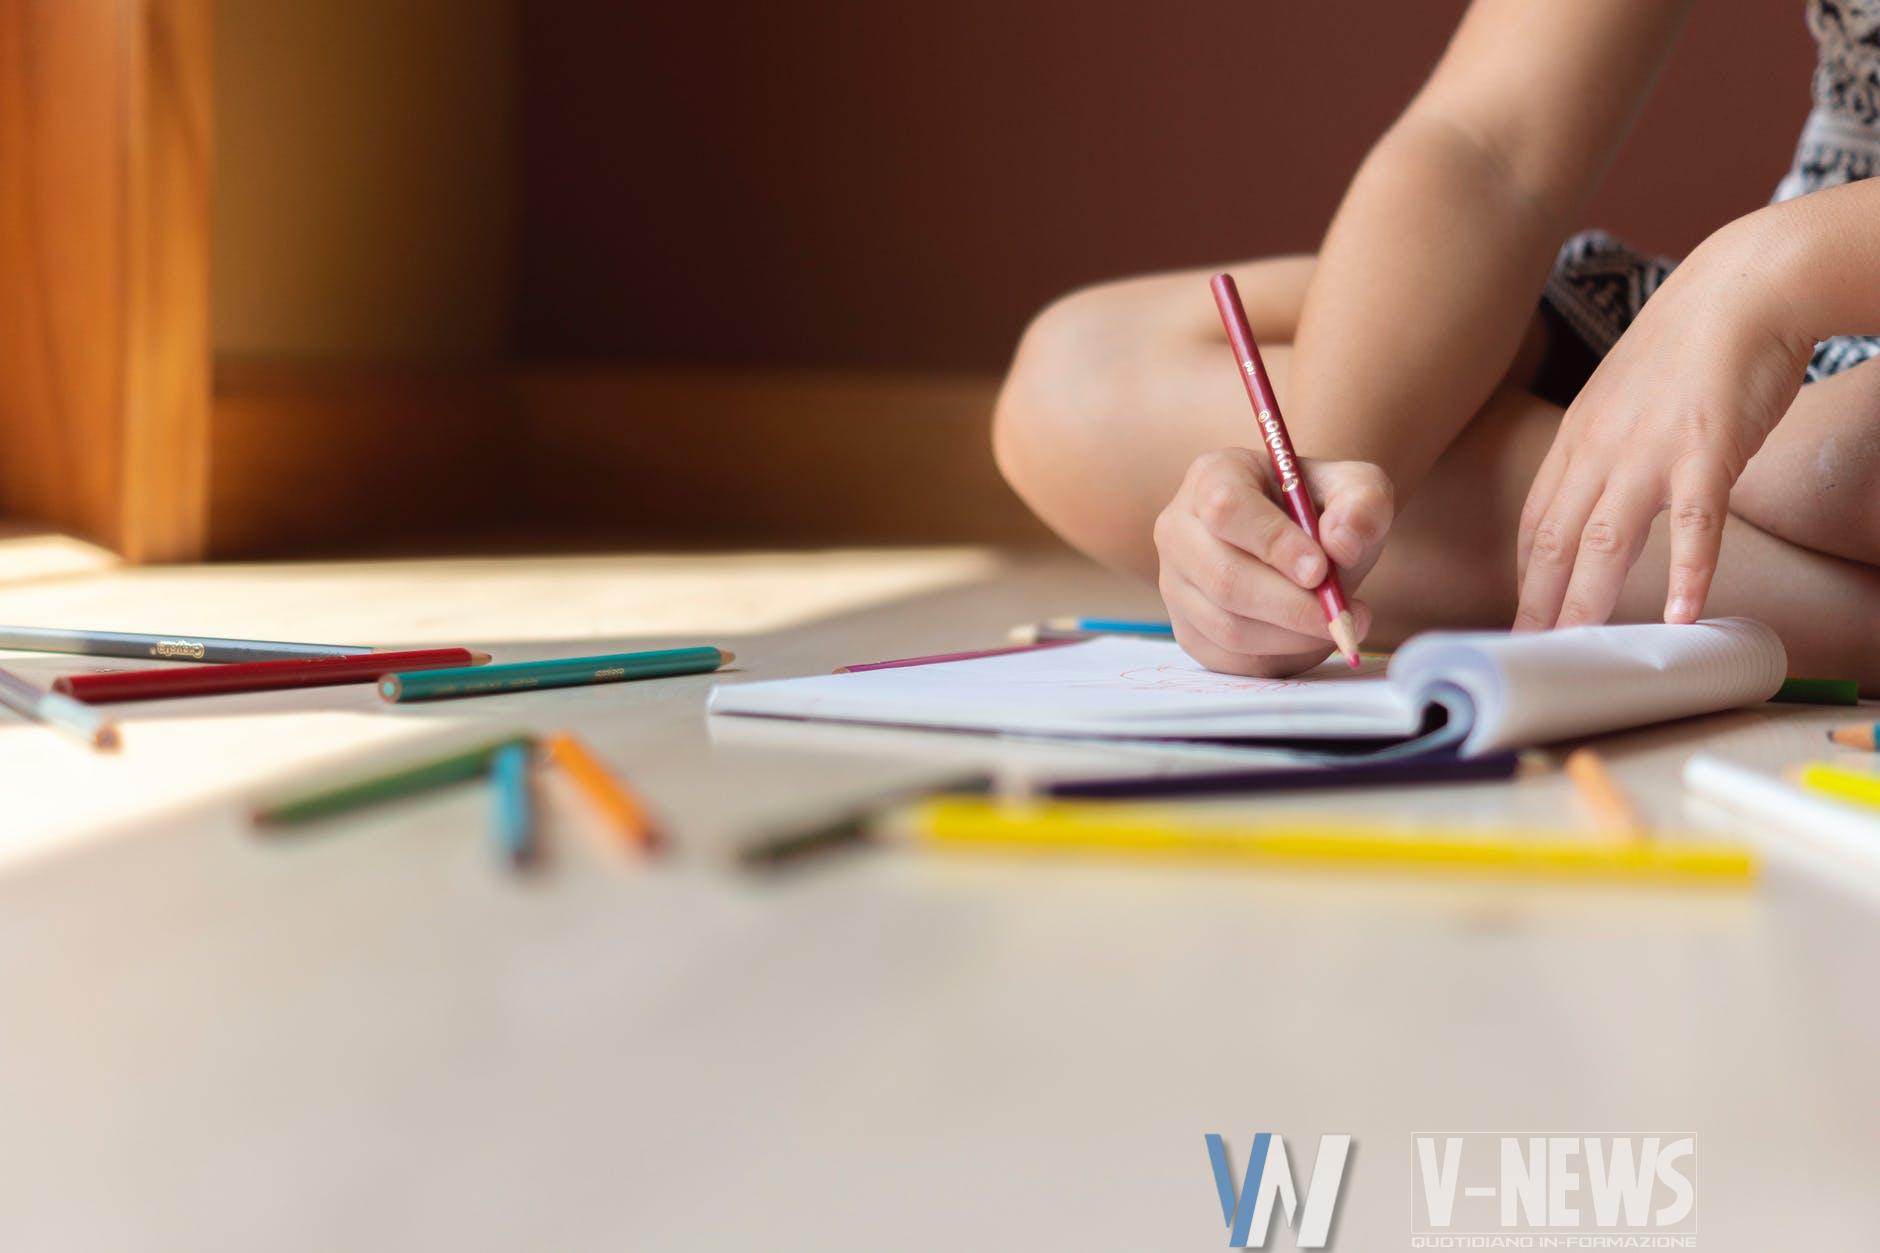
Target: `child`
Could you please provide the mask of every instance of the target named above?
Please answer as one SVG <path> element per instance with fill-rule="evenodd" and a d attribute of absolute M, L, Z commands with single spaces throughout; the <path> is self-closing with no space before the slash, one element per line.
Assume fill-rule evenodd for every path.
<path fill-rule="evenodd" d="M 1004 474 L 1041 517 L 1088 554 L 1158 581 L 1181 644 L 1211 668 L 1261 676 L 1298 672 L 1331 651 L 1314 588 L 1330 560 L 1340 567 L 1362 631 L 1387 644 L 1423 628 L 1560 625 L 1742 614 L 1771 623 L 1788 643 L 1794 672 L 1853 677 L 1880 692 L 1880 221 L 1880 117 L 1880 0 L 1809 0 L 1808 23 L 1821 49 L 1813 109 L 1793 166 L 1770 206 L 1723 225 L 1675 269 L 1596 232 L 1566 237 L 1641 108 L 1690 2 L 1474 0 L 1429 81 L 1370 153 L 1349 187 L 1319 253 L 1232 265 L 1322 513 L 1322 550 L 1291 523 L 1275 496 L 1202 271 L 1128 280 L 1072 294 L 1045 310 L 1026 332 L 998 405 L 993 443 Z"/>

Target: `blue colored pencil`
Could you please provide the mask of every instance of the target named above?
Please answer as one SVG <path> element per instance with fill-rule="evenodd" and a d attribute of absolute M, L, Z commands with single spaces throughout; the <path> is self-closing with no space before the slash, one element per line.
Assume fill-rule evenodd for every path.
<path fill-rule="evenodd" d="M 1171 623 L 1158 621 L 1142 621 L 1089 617 L 1051 618 L 1045 625 L 1051 629 L 1065 631 L 1077 631 L 1092 634 L 1140 635 L 1173 639 L 1173 629 Z"/>
<path fill-rule="evenodd" d="M 532 794 L 531 749 L 527 743 L 508 744 L 497 751 L 491 762 L 492 796 L 492 832 L 499 850 L 511 864 L 519 866 L 530 860 L 534 850 L 534 803 Z"/>
<path fill-rule="evenodd" d="M 1008 639 L 1017 644 L 1076 641 L 1103 635 L 1115 635 L 1159 639 L 1173 639 L 1173 626 L 1166 622 L 1098 618 L 1060 617 L 1041 623 L 1019 625 L 1008 631 Z"/>
<path fill-rule="evenodd" d="M 381 698 L 390 703 L 602 683 L 710 672 L 734 660 L 734 654 L 714 647 L 702 646 L 609 655 L 395 673 L 382 676 L 377 687 Z"/>
<path fill-rule="evenodd" d="M 203 636 L 147 634 L 78 629 L 0 626 L 0 649 L 40 651 L 111 657 L 192 661 L 214 663 L 235 663 L 272 660 L 301 660 L 368 655 L 375 650 L 367 646 L 246 640 Z"/>

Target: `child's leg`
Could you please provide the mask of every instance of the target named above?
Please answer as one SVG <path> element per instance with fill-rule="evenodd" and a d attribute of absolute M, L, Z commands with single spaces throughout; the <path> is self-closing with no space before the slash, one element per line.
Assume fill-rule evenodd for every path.
<path fill-rule="evenodd" d="M 1098 560 L 1153 580 L 1158 566 L 1150 529 L 1195 457 L 1211 449 L 1251 442 L 1249 412 L 1202 269 L 1104 284 L 1062 298 L 1038 314 L 1022 339 L 997 406 L 993 446 L 1004 475 L 1032 509 L 1070 543 Z M 1312 257 L 1284 257 L 1231 267 L 1254 329 L 1276 378 L 1284 374 L 1288 354 L 1279 346 L 1291 340 L 1313 263 Z"/>
<path fill-rule="evenodd" d="M 1880 566 L 1880 359 L 1803 388 L 1787 414 L 1749 464 L 1732 496 L 1732 511 L 1766 530 L 1804 547 Z"/>

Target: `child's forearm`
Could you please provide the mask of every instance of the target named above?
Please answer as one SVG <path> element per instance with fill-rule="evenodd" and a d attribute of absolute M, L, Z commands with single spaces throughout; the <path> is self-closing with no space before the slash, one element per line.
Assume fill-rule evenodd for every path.
<path fill-rule="evenodd" d="M 1837 335 L 1880 334 L 1880 180 L 1871 180 L 1818 192 L 1761 209 L 1723 228 L 1705 247 L 1719 246 L 1725 262 L 1770 293 L 1770 330 L 1806 344 Z"/>
<path fill-rule="evenodd" d="M 1492 393 L 1519 347 L 1565 225 L 1559 212 L 1523 190 L 1482 144 L 1439 118 L 1421 117 L 1412 112 L 1381 140 L 1355 178 L 1325 241 L 1301 317 L 1288 406 L 1309 456 L 1373 461 L 1386 468 L 1400 496 L 1407 496 Z"/>

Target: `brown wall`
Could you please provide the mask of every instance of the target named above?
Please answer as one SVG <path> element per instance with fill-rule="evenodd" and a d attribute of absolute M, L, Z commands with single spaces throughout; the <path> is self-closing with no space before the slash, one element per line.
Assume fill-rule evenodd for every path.
<path fill-rule="evenodd" d="M 1104 276 L 1313 247 L 1351 170 L 1432 64 L 1462 7 L 1458 0 L 1349 0 L 1345 3 L 1209 0 L 1172 4 L 1059 0 L 972 0 L 920 6 L 861 0 L 689 5 L 563 0 L 520 9 L 521 348 L 534 358 L 605 357 L 643 362 L 997 370 L 1029 312 L 1057 292 Z M 1718 222 L 1761 203 L 1780 177 L 1805 109 L 1812 52 L 1798 0 L 1703 0 L 1646 120 L 1600 198 L 1593 220 L 1650 246 L 1682 252 Z M 1223 119 L 1238 116 L 1245 145 Z"/>
<path fill-rule="evenodd" d="M 229 357 L 443 359 L 499 355 L 508 347 L 513 291 L 513 11 L 508 0 L 223 0 L 215 6 L 215 124 L 218 155 L 215 190 L 213 306 L 215 347 Z"/>

